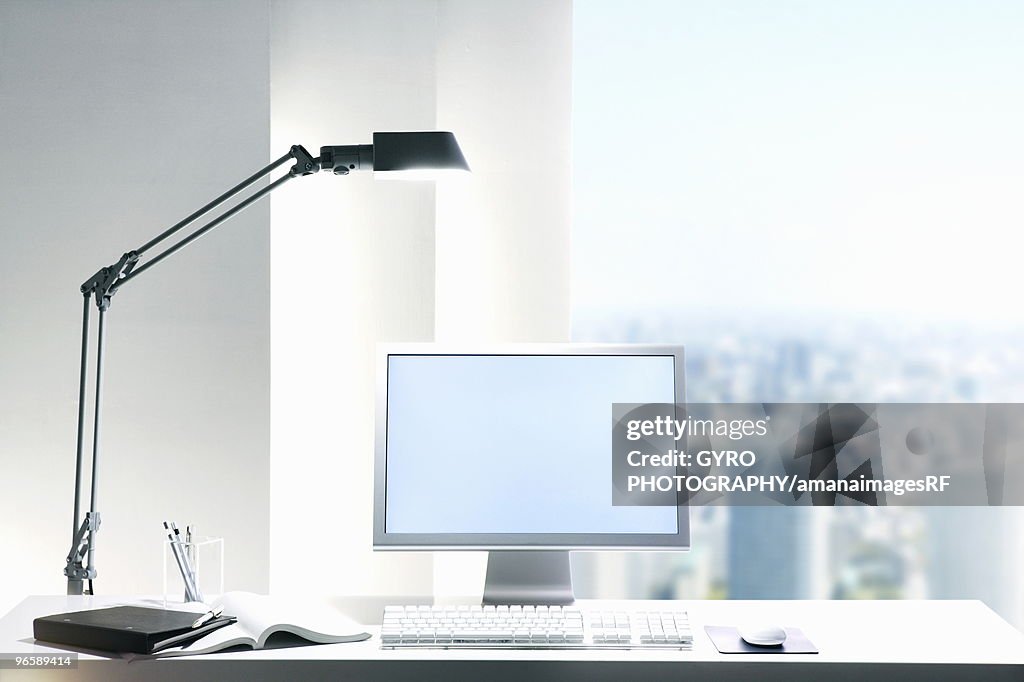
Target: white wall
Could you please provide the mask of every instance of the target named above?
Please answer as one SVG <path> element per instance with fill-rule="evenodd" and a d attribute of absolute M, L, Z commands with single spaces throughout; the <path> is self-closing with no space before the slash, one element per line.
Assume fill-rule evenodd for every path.
<path fill-rule="evenodd" d="M 474 172 L 469 182 L 438 187 L 438 205 L 436 334 L 439 341 L 478 339 L 496 341 L 568 341 L 569 332 L 569 257 L 571 168 L 572 3 L 538 0 L 510 3 L 494 3 L 454 0 L 440 3 L 438 50 L 438 125 L 456 131 Z"/>
<path fill-rule="evenodd" d="M 271 518 L 272 542 L 271 587 L 274 592 L 351 593 L 430 591 L 430 555 L 372 554 L 373 349 L 379 340 L 431 340 L 433 333 L 434 265 L 434 188 L 428 183 L 377 182 L 367 173 L 342 177 L 320 174 L 273 204 L 273 392 Z M 281 149 L 300 142 L 317 154 L 320 145 L 370 143 L 373 130 L 433 129 L 435 125 L 434 53 L 436 6 L 433 2 L 331 2 L 307 0 L 272 3 L 272 142 Z"/>
<path fill-rule="evenodd" d="M 0 4 L 0 193 L 0 266 L 5 282 L 0 313 L 0 613 L 29 593 L 63 593 L 63 559 L 70 545 L 82 281 L 266 163 L 269 151 L 268 20 L 266 5 L 243 0 L 167 2 L 55 2 L 6 0 Z M 105 593 L 155 593 L 161 589 L 161 520 L 170 518 L 226 537 L 227 583 L 232 588 L 263 590 L 267 585 L 269 354 L 268 303 L 268 206 L 256 207 L 123 288 L 114 300 L 109 317 L 103 462 L 99 506 L 104 524 L 98 538 L 98 591 Z"/>
<path fill-rule="evenodd" d="M 305 2 L 275 2 L 272 7 L 273 139 L 278 148 L 298 141 L 316 145 L 369 142 L 372 130 L 440 128 L 455 131 L 473 170 L 472 176 L 437 188 L 431 186 L 375 181 L 366 176 L 316 179 L 333 187 L 315 196 L 295 193 L 273 204 L 273 301 L 272 590 L 277 591 L 420 593 L 477 591 L 482 580 L 481 559 L 455 555 L 371 554 L 374 346 L 380 341 L 451 339 L 564 340 L 568 334 L 569 125 L 571 30 L 571 2 Z"/>

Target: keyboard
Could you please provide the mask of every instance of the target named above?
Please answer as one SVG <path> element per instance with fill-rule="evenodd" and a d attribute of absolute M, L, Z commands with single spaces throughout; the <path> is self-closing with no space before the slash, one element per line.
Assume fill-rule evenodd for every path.
<path fill-rule="evenodd" d="M 692 637 L 686 611 L 622 611 L 584 608 L 572 606 L 431 606 L 389 606 L 385 608 L 381 636 L 381 648 L 512 648 L 581 649 L 688 649 L 692 647 Z"/>

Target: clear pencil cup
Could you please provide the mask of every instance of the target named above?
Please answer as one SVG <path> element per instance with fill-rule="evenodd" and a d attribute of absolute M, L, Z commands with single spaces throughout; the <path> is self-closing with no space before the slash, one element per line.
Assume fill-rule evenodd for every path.
<path fill-rule="evenodd" d="M 224 539 L 220 537 L 194 537 L 192 541 L 172 542 L 166 539 L 163 543 L 163 592 L 164 606 L 192 601 L 201 601 L 209 603 L 224 593 Z"/>

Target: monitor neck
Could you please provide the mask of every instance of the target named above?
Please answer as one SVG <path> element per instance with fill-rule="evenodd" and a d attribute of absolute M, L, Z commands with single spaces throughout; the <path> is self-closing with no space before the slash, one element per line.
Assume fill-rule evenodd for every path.
<path fill-rule="evenodd" d="M 512 604 L 565 605 L 574 603 L 570 556 L 568 551 L 530 550 L 493 550 L 489 552 L 483 599 L 483 604 Z"/>

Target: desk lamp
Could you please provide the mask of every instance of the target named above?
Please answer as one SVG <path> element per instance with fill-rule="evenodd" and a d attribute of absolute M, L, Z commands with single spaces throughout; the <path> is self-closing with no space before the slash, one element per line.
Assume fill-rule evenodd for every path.
<path fill-rule="evenodd" d="M 69 595 L 93 594 L 93 581 L 97 574 L 95 566 L 95 538 L 100 525 L 100 515 L 97 509 L 97 496 L 102 404 L 102 386 L 105 334 L 105 317 L 114 294 L 124 285 L 294 178 L 328 170 L 337 175 L 346 175 L 351 172 L 370 170 L 396 176 L 422 177 L 424 171 L 445 170 L 470 170 L 453 134 L 449 132 L 430 131 L 426 132 L 374 132 L 372 144 L 329 146 L 320 147 L 320 156 L 314 158 L 303 146 L 293 145 L 289 152 L 138 248 L 127 252 L 115 263 L 99 270 L 82 284 L 83 310 L 73 529 L 72 541 L 64 570 Z M 98 310 L 94 411 L 92 430 L 92 458 L 89 510 L 80 524 L 80 509 L 83 486 L 83 447 L 86 436 L 85 428 L 90 297 Z M 290 160 L 295 162 L 288 173 L 247 197 L 205 225 L 200 227 L 140 265 L 141 257 L 159 244 Z"/>

